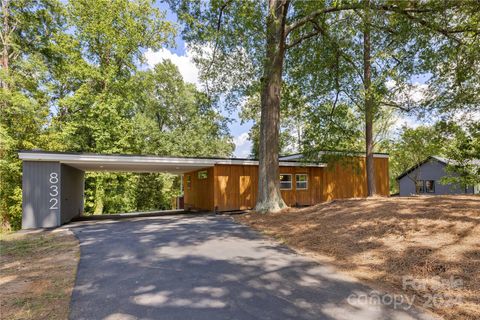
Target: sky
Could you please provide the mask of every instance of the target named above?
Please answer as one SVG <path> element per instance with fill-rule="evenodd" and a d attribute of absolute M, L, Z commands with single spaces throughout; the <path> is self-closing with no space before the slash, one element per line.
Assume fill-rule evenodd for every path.
<path fill-rule="evenodd" d="M 168 59 L 177 66 L 185 82 L 193 83 L 198 87 L 200 87 L 198 72 L 198 68 L 194 64 L 192 57 L 187 48 L 185 42 L 182 38 L 180 33 L 180 31 L 175 40 L 177 46 L 173 48 L 163 48 L 158 51 L 153 51 L 149 49 L 144 53 L 147 63 L 147 67 L 152 68 L 158 63 L 166 59 Z M 232 119 L 228 126 L 236 147 L 234 153 L 235 157 L 245 158 L 249 156 L 251 148 L 251 143 L 248 139 L 248 133 L 253 123 L 250 121 L 241 125 L 237 110 L 235 113 L 228 113 L 225 111 L 221 111 L 224 115 Z M 161 3 L 157 6 L 167 13 L 166 19 L 175 23 L 178 23 L 176 14 L 172 12 L 166 4 Z"/>

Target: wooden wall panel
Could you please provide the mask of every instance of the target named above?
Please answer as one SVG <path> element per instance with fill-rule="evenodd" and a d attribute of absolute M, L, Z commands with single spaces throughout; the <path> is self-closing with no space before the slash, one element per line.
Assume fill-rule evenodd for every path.
<path fill-rule="evenodd" d="M 336 199 L 359 197 L 365 197 L 367 194 L 365 164 L 365 158 L 355 157 L 346 162 L 330 163 L 327 168 L 313 167 L 280 167 L 280 173 L 292 174 L 292 190 L 281 190 L 282 197 L 288 206 L 303 205 L 312 205 L 324 201 Z M 255 205 L 258 188 L 258 166 L 248 165 L 215 165 L 215 167 L 206 169 L 208 173 L 208 179 L 198 180 L 198 170 L 184 175 L 185 206 L 199 209 L 225 211 L 253 209 Z M 388 158 L 375 158 L 376 179 L 377 193 L 385 196 L 389 196 L 388 163 Z M 296 190 L 295 175 L 299 173 L 308 174 L 308 190 Z M 186 175 L 192 175 L 192 188 L 187 190 Z"/>
<path fill-rule="evenodd" d="M 324 171 L 324 178 L 325 184 L 323 190 L 324 199 L 327 201 L 337 199 L 359 197 L 367 197 L 367 189 L 365 165 L 365 158 L 358 157 L 341 163 L 340 162 L 329 164 L 327 168 Z M 378 195 L 389 196 L 388 158 L 374 158 L 375 174 L 375 179 Z"/>
<path fill-rule="evenodd" d="M 211 168 L 207 168 L 186 173 L 185 172 L 183 180 L 184 186 L 184 206 L 186 209 L 190 208 L 200 210 L 213 210 L 214 208 L 213 202 L 214 188 L 214 167 L 209 167 Z M 198 179 L 198 171 L 207 171 L 208 179 Z M 191 188 L 188 190 L 187 181 L 187 176 L 191 176 Z"/>

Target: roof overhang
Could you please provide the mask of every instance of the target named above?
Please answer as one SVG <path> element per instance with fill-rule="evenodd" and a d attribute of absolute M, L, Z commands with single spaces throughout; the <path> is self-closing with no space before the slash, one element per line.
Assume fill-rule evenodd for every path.
<path fill-rule="evenodd" d="M 28 151 L 20 151 L 19 158 L 24 161 L 32 161 L 57 162 L 71 166 L 84 171 L 134 172 L 167 172 L 175 174 L 180 174 L 205 168 L 212 167 L 217 164 L 232 165 L 258 165 L 258 161 L 249 159 L 207 158 L 165 157 L 153 156 L 131 155 L 116 155 L 73 153 L 50 152 Z M 280 166 L 313 167 L 326 167 L 325 163 L 307 163 L 295 161 L 280 161 Z"/>
<path fill-rule="evenodd" d="M 326 155 L 334 155 L 350 157 L 366 157 L 366 154 L 362 152 L 340 151 L 321 151 L 317 153 L 320 157 Z M 292 154 L 290 155 L 280 156 L 280 160 L 298 160 L 304 158 L 303 154 Z M 385 153 L 374 153 L 373 156 L 375 158 L 389 158 L 389 154 Z"/>

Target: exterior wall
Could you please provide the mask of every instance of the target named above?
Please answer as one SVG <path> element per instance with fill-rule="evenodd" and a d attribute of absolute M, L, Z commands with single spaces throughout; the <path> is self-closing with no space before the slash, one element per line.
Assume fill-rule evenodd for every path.
<path fill-rule="evenodd" d="M 23 161 L 22 202 L 22 229 L 37 228 L 47 228 L 56 227 L 71 220 L 74 217 L 80 215 L 83 211 L 84 179 L 84 172 L 69 166 L 63 165 L 58 162 L 47 162 Z"/>
<path fill-rule="evenodd" d="M 256 196 L 258 188 L 258 166 L 248 165 L 215 165 L 215 192 L 213 196 L 215 206 L 218 211 L 241 210 L 253 208 L 256 202 Z"/>
<path fill-rule="evenodd" d="M 281 194 L 283 199 L 288 206 L 303 206 L 312 205 L 323 201 L 323 193 L 318 191 L 323 190 L 323 176 L 324 168 L 308 167 L 280 167 L 280 174 L 292 174 L 292 190 L 281 190 Z M 299 190 L 296 189 L 296 174 L 308 174 L 308 186 L 306 190 L 301 189 Z"/>
<path fill-rule="evenodd" d="M 186 209 L 209 210 L 213 211 L 214 209 L 213 197 L 214 191 L 214 167 L 209 167 L 211 168 L 207 168 L 185 173 L 183 177 L 184 195 L 184 208 Z M 207 179 L 198 179 L 198 172 L 207 170 Z M 188 176 L 192 177 L 191 178 L 191 186 L 189 187 L 187 183 Z"/>
<path fill-rule="evenodd" d="M 425 163 L 407 175 L 399 179 L 399 196 L 408 196 L 416 193 L 414 179 L 421 180 L 435 180 L 435 193 L 424 193 L 427 195 L 437 194 L 435 195 L 458 194 L 473 193 L 473 188 L 471 187 L 466 190 L 465 189 L 453 184 L 445 184 L 447 185 L 440 184 L 440 179 L 446 175 L 444 170 L 446 165 L 433 159 Z"/>
<path fill-rule="evenodd" d="M 185 208 L 208 210 L 227 211 L 251 209 L 255 208 L 258 185 L 258 166 L 252 165 L 216 165 L 212 168 L 205 169 L 208 173 L 208 179 L 198 180 L 198 170 L 184 174 L 184 182 Z M 328 168 L 318 167 L 303 167 L 299 166 L 285 167 L 280 167 L 280 174 L 292 174 L 292 190 L 281 190 L 282 197 L 288 206 L 296 206 L 312 205 L 324 201 L 336 199 L 358 197 L 365 197 L 367 193 L 365 166 L 365 158 L 355 157 L 346 161 L 329 164 Z M 376 179 L 377 193 L 385 196 L 389 196 L 388 158 L 375 158 Z M 296 190 L 295 174 L 308 174 L 308 190 Z M 190 174 L 191 178 L 191 189 L 187 185 L 187 178 Z"/>
<path fill-rule="evenodd" d="M 336 199 L 366 197 L 368 194 L 367 190 L 366 171 L 366 160 L 362 157 L 351 157 L 328 165 L 324 170 L 324 174 L 323 178 L 324 182 L 323 195 L 323 200 L 328 201 Z M 374 158 L 375 178 L 376 188 L 377 194 L 384 196 L 389 196 L 388 158 Z"/>
<path fill-rule="evenodd" d="M 84 171 L 62 164 L 61 167 L 61 224 L 68 222 L 73 218 L 82 214 L 84 209 Z"/>
<path fill-rule="evenodd" d="M 60 213 L 61 205 L 60 201 L 61 197 L 60 195 L 61 189 L 60 183 L 61 179 L 61 167 L 59 162 L 41 162 L 23 161 L 22 203 L 22 229 L 35 228 L 46 228 L 59 226 L 61 222 L 60 217 Z"/>
<path fill-rule="evenodd" d="M 220 211 L 240 210 L 251 209 L 255 207 L 258 188 L 258 166 L 246 165 L 215 165 L 215 188 L 214 201 L 216 209 Z M 280 169 L 280 174 L 292 174 L 292 190 L 281 190 L 282 197 L 288 206 L 299 205 L 311 205 L 322 201 L 321 185 L 323 168 L 299 167 L 286 167 L 282 166 Z M 296 190 L 295 174 L 305 173 L 309 175 L 307 190 Z"/>

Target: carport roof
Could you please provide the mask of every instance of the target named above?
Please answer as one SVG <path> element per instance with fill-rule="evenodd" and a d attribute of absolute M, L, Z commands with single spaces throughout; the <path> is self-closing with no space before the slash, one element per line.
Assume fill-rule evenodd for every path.
<path fill-rule="evenodd" d="M 258 160 L 239 158 L 214 158 L 192 157 L 172 157 L 144 155 L 106 154 L 82 153 L 60 152 L 51 152 L 36 150 L 19 151 L 19 158 L 24 161 L 36 161 L 59 162 L 76 168 L 85 171 L 135 172 L 167 172 L 179 174 L 213 166 L 216 164 L 239 165 L 258 165 Z M 282 166 L 326 167 L 325 163 L 309 163 L 293 160 L 281 160 L 279 165 Z"/>

